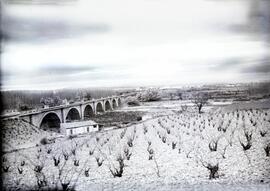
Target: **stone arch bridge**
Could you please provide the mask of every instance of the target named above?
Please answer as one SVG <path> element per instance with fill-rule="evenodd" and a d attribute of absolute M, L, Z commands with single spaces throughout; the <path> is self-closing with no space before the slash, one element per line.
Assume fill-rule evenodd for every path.
<path fill-rule="evenodd" d="M 81 120 L 86 120 L 97 114 L 102 113 L 107 111 L 111 111 L 121 106 L 121 102 L 122 96 L 114 96 L 112 97 L 102 98 L 98 99 L 74 103 L 66 105 L 62 105 L 43 109 L 19 114 L 19 118 L 37 127 L 41 128 L 45 125 L 51 128 L 60 128 L 60 123 L 64 123 L 72 121 Z"/>

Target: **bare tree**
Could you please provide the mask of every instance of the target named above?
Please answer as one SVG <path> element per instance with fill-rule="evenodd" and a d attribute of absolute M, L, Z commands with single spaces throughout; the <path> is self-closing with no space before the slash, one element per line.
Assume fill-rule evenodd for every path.
<path fill-rule="evenodd" d="M 194 96 L 194 98 L 193 103 L 197 106 L 198 110 L 199 113 L 203 113 L 201 111 L 204 105 L 207 104 L 210 97 L 207 93 L 198 93 L 198 94 Z"/>

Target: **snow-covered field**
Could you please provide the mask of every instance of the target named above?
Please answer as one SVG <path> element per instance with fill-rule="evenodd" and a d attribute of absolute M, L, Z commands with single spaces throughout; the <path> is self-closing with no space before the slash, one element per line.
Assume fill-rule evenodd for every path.
<path fill-rule="evenodd" d="M 206 107 L 203 114 L 199 114 L 196 110 L 188 109 L 182 112 L 176 112 L 180 108 L 173 102 L 162 102 L 130 108 L 126 108 L 122 110 L 151 110 L 147 118 L 140 123 L 126 128 L 100 132 L 73 138 L 59 138 L 53 143 L 25 149 L 5 154 L 3 161 L 3 180 L 5 188 L 38 189 L 44 189 L 56 187 L 61 188 L 75 188 L 75 190 L 242 190 L 270 190 L 270 109 L 260 109 L 224 110 L 220 108 Z M 187 106 L 189 103 L 180 103 Z"/>

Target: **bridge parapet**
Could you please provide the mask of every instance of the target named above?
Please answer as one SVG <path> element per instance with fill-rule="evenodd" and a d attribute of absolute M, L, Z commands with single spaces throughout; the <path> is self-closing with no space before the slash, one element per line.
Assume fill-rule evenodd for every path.
<path fill-rule="evenodd" d="M 112 96 L 108 97 L 95 99 L 84 101 L 75 102 L 70 104 L 65 105 L 61 105 L 47 108 L 36 109 L 22 112 L 20 112 L 20 116 L 23 116 L 37 114 L 42 112 L 46 112 L 60 109 L 68 108 L 77 106 L 82 105 L 91 104 L 91 103 L 93 104 L 100 101 L 106 101 L 110 99 L 118 99 L 123 96 Z"/>

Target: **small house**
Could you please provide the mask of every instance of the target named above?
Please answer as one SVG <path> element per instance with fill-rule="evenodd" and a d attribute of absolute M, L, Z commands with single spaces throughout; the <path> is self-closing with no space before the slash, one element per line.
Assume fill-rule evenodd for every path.
<path fill-rule="evenodd" d="M 84 121 L 75 121 L 71 122 L 63 123 L 60 124 L 60 129 L 61 133 L 67 136 L 71 135 L 75 135 L 87 133 L 94 132 L 99 130 L 99 125 L 95 122 L 91 120 L 88 120 Z"/>

